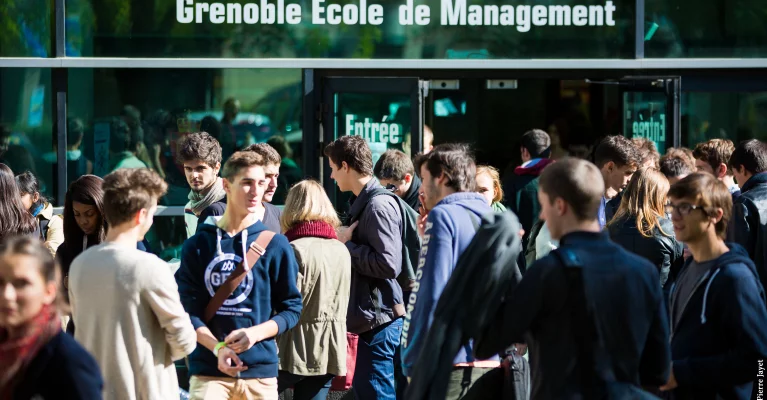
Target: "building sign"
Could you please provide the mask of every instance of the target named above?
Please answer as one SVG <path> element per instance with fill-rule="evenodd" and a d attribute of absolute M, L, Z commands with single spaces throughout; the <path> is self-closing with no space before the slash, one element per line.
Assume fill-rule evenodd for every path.
<path fill-rule="evenodd" d="M 345 134 L 359 136 L 363 137 L 368 144 L 371 150 L 374 165 L 385 151 L 391 147 L 395 147 L 403 142 L 403 128 L 401 124 L 386 122 L 387 117 L 384 117 L 382 122 L 376 122 L 371 118 L 366 117 L 362 118 L 354 114 L 345 114 Z"/>
<path fill-rule="evenodd" d="M 630 125 L 631 138 L 644 138 L 653 142 L 661 154 L 665 154 L 667 137 L 666 134 L 666 118 L 665 111 L 657 111 L 655 112 L 640 112 L 636 113 L 636 119 L 629 121 Z"/>
<path fill-rule="evenodd" d="M 519 5 L 474 4 L 469 0 L 439 0 L 439 10 L 434 10 L 427 4 L 414 4 L 413 0 L 403 0 L 394 16 L 399 24 L 405 26 L 438 24 L 444 26 L 510 26 L 521 32 L 529 32 L 533 27 L 556 26 L 592 27 L 597 26 L 616 26 L 615 16 L 617 9 L 612 0 L 597 4 Z M 200 2 L 193 0 L 177 0 L 176 13 L 177 22 L 184 24 L 230 24 L 295 25 L 303 23 L 307 18 L 312 25 L 383 25 L 385 17 L 383 6 L 366 0 L 357 0 L 347 4 L 331 4 L 324 0 L 311 0 L 310 10 L 306 13 L 301 4 L 278 0 L 271 2 L 263 0 L 244 3 Z"/>

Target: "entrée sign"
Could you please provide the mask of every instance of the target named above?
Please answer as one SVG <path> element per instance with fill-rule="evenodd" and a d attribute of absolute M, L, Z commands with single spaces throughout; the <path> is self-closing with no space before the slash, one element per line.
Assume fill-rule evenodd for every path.
<path fill-rule="evenodd" d="M 616 26 L 615 16 L 616 8 L 612 0 L 598 5 L 485 5 L 467 4 L 467 0 L 440 0 L 440 24 L 448 26 L 466 25 L 473 26 L 515 26 L 518 32 L 529 32 L 532 26 Z M 300 4 L 294 3 L 287 3 L 283 0 L 241 3 L 199 2 L 192 0 L 177 0 L 177 22 L 184 24 L 196 23 L 231 24 L 299 24 L 303 21 L 304 13 Z M 366 0 L 359 0 L 355 3 L 343 4 L 326 4 L 326 0 L 311 0 L 311 23 L 318 25 L 381 25 L 384 21 L 384 10 L 381 4 L 368 4 Z M 415 5 L 412 0 L 404 0 L 405 4 L 399 6 L 399 25 L 429 25 L 431 21 L 431 8 L 427 4 Z"/>

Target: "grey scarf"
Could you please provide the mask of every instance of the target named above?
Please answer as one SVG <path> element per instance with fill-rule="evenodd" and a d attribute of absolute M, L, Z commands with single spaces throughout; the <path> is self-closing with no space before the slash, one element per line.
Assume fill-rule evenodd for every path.
<path fill-rule="evenodd" d="M 190 191 L 188 198 L 190 201 L 190 206 L 195 215 L 199 215 L 203 211 L 212 204 L 221 200 L 226 196 L 223 186 L 223 182 L 222 178 L 218 177 L 205 195 L 201 193 Z"/>

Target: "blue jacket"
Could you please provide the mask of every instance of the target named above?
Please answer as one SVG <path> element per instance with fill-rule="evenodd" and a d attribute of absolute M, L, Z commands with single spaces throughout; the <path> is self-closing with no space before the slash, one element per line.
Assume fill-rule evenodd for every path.
<path fill-rule="evenodd" d="M 298 267 L 293 250 L 285 236 L 275 235 L 265 252 L 232 295 L 226 301 L 211 321 L 204 321 L 204 310 L 218 288 L 238 263 L 242 262 L 243 253 L 266 227 L 263 223 L 257 222 L 232 237 L 213 224 L 205 223 L 197 234 L 184 242 L 180 267 L 176 274 L 182 304 L 189 314 L 195 330 L 206 325 L 220 342 L 235 329 L 252 327 L 271 320 L 277 323 L 280 334 L 296 325 L 302 309 L 302 298 L 296 286 Z M 238 356 L 249 369 L 241 373 L 241 378 L 270 378 L 278 376 L 278 358 L 275 340 L 264 340 Z M 218 369 L 217 360 L 213 353 L 203 346 L 199 346 L 189 357 L 189 375 L 225 377 Z"/>
<path fill-rule="evenodd" d="M 407 312 L 403 326 L 402 345 L 403 372 L 407 375 L 417 361 L 433 319 L 433 315 L 438 301 L 461 255 L 474 237 L 482 215 L 493 212 L 482 196 L 476 193 L 461 192 L 450 195 L 441 200 L 428 214 L 416 277 L 416 283 L 410 296 L 407 308 Z M 454 359 L 454 363 L 463 363 L 475 361 L 472 352 L 472 347 L 470 343 L 461 349 Z"/>
<path fill-rule="evenodd" d="M 767 311 L 765 307 L 764 290 L 758 280 L 755 266 L 744 249 L 737 244 L 727 243 L 730 251 L 718 258 L 714 266 L 698 283 L 696 288 L 688 299 L 678 298 L 675 285 L 671 286 L 670 305 L 672 325 L 675 318 L 673 312 L 676 302 L 686 302 L 677 326 L 671 326 L 671 347 L 673 363 L 673 372 L 679 385 L 674 394 L 676 399 L 715 399 L 718 395 L 724 399 L 750 399 L 752 391 L 752 386 L 757 374 L 757 360 L 767 358 Z M 689 267 L 690 261 L 683 268 Z"/>
<path fill-rule="evenodd" d="M 52 399 L 93 400 L 102 399 L 103 381 L 98 364 L 92 356 L 69 335 L 64 332 L 60 332 L 42 347 L 26 369 L 23 377 L 14 390 L 12 398 L 16 400 L 27 400 L 35 398 Z"/>

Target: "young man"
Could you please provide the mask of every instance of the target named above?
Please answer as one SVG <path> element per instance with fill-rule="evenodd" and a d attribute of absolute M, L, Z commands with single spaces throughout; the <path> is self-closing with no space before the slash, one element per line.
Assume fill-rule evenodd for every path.
<path fill-rule="evenodd" d="M 224 164 L 223 175 L 228 204 L 223 216 L 210 219 L 200 228 L 198 233 L 184 243 L 180 268 L 176 273 L 181 299 L 192 320 L 200 347 L 189 357 L 190 393 L 192 399 L 226 399 L 243 398 L 278 399 L 278 357 L 274 337 L 295 326 L 299 318 L 302 307 L 301 295 L 296 286 L 298 266 L 293 251 L 286 237 L 270 231 L 256 216 L 267 182 L 264 171 L 265 160 L 254 152 L 237 152 Z"/>
<path fill-rule="evenodd" d="M 693 151 L 693 155 L 695 159 L 695 164 L 698 171 L 705 172 L 712 174 L 725 184 L 729 190 L 731 194 L 733 202 L 741 195 L 741 191 L 734 179 L 733 172 L 729 166 L 729 161 L 735 147 L 732 141 L 725 139 L 712 139 L 706 142 L 698 144 Z M 745 182 L 738 182 L 742 184 Z"/>
<path fill-rule="evenodd" d="M 600 204 L 605 192 L 600 171 L 592 164 L 584 160 L 565 158 L 547 167 L 540 176 L 539 195 L 542 216 L 550 230 L 552 239 L 559 240 L 560 247 L 534 263 L 526 272 L 523 279 L 508 295 L 489 337 L 494 342 L 482 347 L 498 351 L 513 343 L 528 340 L 533 369 L 532 399 L 575 398 L 602 398 L 600 391 L 607 380 L 633 385 L 649 385 L 657 387 L 667 381 L 670 358 L 668 320 L 657 267 L 642 257 L 632 254 L 610 240 L 607 232 L 602 232 L 598 219 Z M 596 369 L 595 360 L 601 361 Z M 594 384 L 584 384 L 585 379 Z"/>
<path fill-rule="evenodd" d="M 520 151 L 523 164 L 514 169 L 514 173 L 504 182 L 504 190 L 507 194 L 507 204 L 510 210 L 516 214 L 525 232 L 523 239 L 523 248 L 526 247 L 529 235 L 538 219 L 540 212 L 540 207 L 537 196 L 539 177 L 544 168 L 554 161 L 548 158 L 550 151 L 551 140 L 548 134 L 542 130 L 536 129 L 525 133 L 522 137 Z"/>
<path fill-rule="evenodd" d="M 206 132 L 189 133 L 177 143 L 177 161 L 183 165 L 185 175 L 191 189 L 188 197 L 189 201 L 185 207 L 185 221 L 188 238 L 193 236 L 208 217 L 223 215 L 226 208 L 226 194 L 223 187 L 223 181 L 218 175 L 221 166 L 222 152 L 221 147 L 217 140 Z"/>
<path fill-rule="evenodd" d="M 759 140 L 753 139 L 739 143 L 729 160 L 730 168 L 738 182 L 742 184 L 741 194 L 734 202 L 732 210 L 732 219 L 728 229 L 728 239 L 743 246 L 756 265 L 762 285 L 767 287 L 767 145 Z"/>
<path fill-rule="evenodd" d="M 601 171 L 605 191 L 600 204 L 598 216 L 599 225 L 602 229 L 616 212 L 619 206 L 620 200 L 619 193 L 627 186 L 638 167 L 642 162 L 641 155 L 636 146 L 631 140 L 619 135 L 605 137 L 597 146 L 594 153 L 595 164 Z"/>
<path fill-rule="evenodd" d="M 421 206 L 421 202 L 419 196 L 419 191 L 421 187 L 421 181 L 416 174 L 412 160 L 405 153 L 398 150 L 387 150 L 379 159 L 374 168 L 374 174 L 381 184 L 401 198 L 414 210 L 418 212 Z"/>
<path fill-rule="evenodd" d="M 182 307 L 170 267 L 154 255 L 136 249 L 136 245 L 151 227 L 158 200 L 165 192 L 168 186 L 156 173 L 146 169 L 120 169 L 106 176 L 103 183 L 105 215 L 109 228 L 105 242 L 83 252 L 72 263 L 69 274 L 69 291 L 73 320 L 77 327 L 75 337 L 98 361 L 105 381 L 104 399 L 166 399 L 178 397 L 178 382 L 173 361 L 181 359 L 195 350 L 195 333 L 189 318 Z"/>
<path fill-rule="evenodd" d="M 365 140 L 359 136 L 343 136 L 327 146 L 323 152 L 328 157 L 332 177 L 342 192 L 352 192 L 356 197 L 349 212 L 352 217 L 351 227 L 343 227 L 338 230 L 338 240 L 346 244 L 352 258 L 352 274 L 350 299 L 348 308 L 347 327 L 348 331 L 359 335 L 356 368 L 352 386 L 356 399 L 395 399 L 395 355 L 398 351 L 402 329 L 402 318 L 405 314 L 402 290 L 397 280 L 403 266 L 402 239 L 403 220 L 400 207 L 396 199 L 389 195 L 372 195 L 383 188 L 373 176 L 372 154 Z"/>
<path fill-rule="evenodd" d="M 493 212 L 483 196 L 475 192 L 476 165 L 466 145 L 446 144 L 437 146 L 427 155 L 418 158 L 417 165 L 423 180 L 424 205 L 429 212 L 424 233 L 416 284 L 408 300 L 407 313 L 404 324 L 402 339 L 402 356 L 405 375 L 409 375 L 420 355 L 438 301 L 461 255 L 474 236 L 482 215 Z M 470 345 L 462 348 L 453 361 L 454 368 L 447 391 L 447 399 L 459 399 L 484 374 L 499 366 L 499 360 L 481 361 L 475 360 Z"/>
<path fill-rule="evenodd" d="M 767 310 L 765 306 L 764 290 L 757 278 L 756 268 L 742 247 L 736 244 L 723 242 L 732 204 L 731 194 L 726 185 L 711 174 L 696 173 L 685 178 L 673 186 L 669 193 L 670 202 L 667 211 L 671 213 L 676 238 L 687 245 L 692 256 L 680 273 L 671 290 L 669 302 L 671 329 L 672 372 L 669 381 L 660 389 L 674 390 L 673 399 L 751 399 L 753 383 L 758 376 L 760 361 L 767 357 Z"/>
<path fill-rule="evenodd" d="M 666 177 L 671 185 L 677 183 L 678 181 L 695 172 L 695 161 L 685 150 L 674 148 L 670 148 L 660 161 L 660 170 Z"/>
<path fill-rule="evenodd" d="M 281 210 L 271 204 L 278 186 L 279 171 L 282 160 L 278 152 L 272 147 L 265 143 L 258 143 L 247 147 L 244 151 L 250 151 L 255 153 L 262 157 L 265 161 L 264 169 L 268 185 L 265 190 L 263 200 L 257 212 L 259 218 L 270 231 L 280 233 L 281 229 L 280 224 Z"/>

